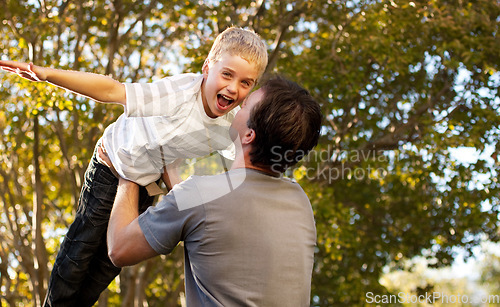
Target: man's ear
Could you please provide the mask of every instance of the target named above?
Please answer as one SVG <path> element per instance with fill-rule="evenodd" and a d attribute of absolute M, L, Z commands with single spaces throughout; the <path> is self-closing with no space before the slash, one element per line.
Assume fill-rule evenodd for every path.
<path fill-rule="evenodd" d="M 241 141 L 242 144 L 246 144 L 246 145 L 250 144 L 255 140 L 256 134 L 254 130 L 250 128 L 248 128 L 245 133 Z"/>

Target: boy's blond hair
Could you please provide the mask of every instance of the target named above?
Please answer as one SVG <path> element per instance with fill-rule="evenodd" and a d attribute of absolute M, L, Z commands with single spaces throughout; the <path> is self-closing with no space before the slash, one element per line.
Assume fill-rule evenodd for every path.
<path fill-rule="evenodd" d="M 267 49 L 264 43 L 258 34 L 253 31 L 233 26 L 226 29 L 217 36 L 206 59 L 212 64 L 220 60 L 221 56 L 226 53 L 230 55 L 236 55 L 241 57 L 250 63 L 253 63 L 257 69 L 259 78 L 261 77 L 265 70 L 268 62 L 268 58 Z"/>

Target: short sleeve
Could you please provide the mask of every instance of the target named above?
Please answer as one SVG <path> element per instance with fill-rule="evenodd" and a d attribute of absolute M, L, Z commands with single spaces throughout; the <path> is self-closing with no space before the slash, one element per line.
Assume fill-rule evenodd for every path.
<path fill-rule="evenodd" d="M 201 89 L 202 76 L 194 74 L 183 74 L 164 78 L 152 83 L 125 83 L 126 99 L 125 114 L 129 117 L 169 116 L 174 115 L 177 111 L 178 107 L 187 101 L 195 101 L 195 97 Z"/>
<path fill-rule="evenodd" d="M 190 193 L 197 187 L 192 180 L 189 179 L 177 185 L 170 193 L 164 196 L 156 206 L 149 207 L 144 213 L 140 215 L 138 221 L 147 241 L 154 250 L 160 254 L 170 254 L 180 241 L 196 240 L 191 237 L 201 235 L 201 226 L 205 221 L 205 215 L 204 206 L 196 206 L 183 210 L 179 210 L 173 191 L 181 189 L 183 192 Z"/>

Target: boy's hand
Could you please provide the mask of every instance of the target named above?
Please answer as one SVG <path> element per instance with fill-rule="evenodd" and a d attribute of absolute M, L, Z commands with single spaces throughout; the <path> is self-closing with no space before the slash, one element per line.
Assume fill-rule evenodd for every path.
<path fill-rule="evenodd" d="M 126 94 L 125 85 L 107 76 L 90 73 L 37 66 L 32 63 L 25 63 L 13 61 L 0 61 L 0 69 L 14 73 L 30 81 L 45 81 L 61 88 L 103 103 L 118 103 L 126 106 Z"/>
<path fill-rule="evenodd" d="M 0 69 L 11 72 L 16 74 L 28 80 L 33 81 L 45 81 L 46 77 L 43 73 L 43 68 L 36 66 L 32 63 L 24 63 L 13 61 L 4 61 L 0 60 Z"/>

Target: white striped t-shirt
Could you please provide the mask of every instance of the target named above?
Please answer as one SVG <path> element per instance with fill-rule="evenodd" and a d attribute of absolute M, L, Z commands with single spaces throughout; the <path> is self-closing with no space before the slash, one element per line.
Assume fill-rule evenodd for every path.
<path fill-rule="evenodd" d="M 187 73 L 165 78 L 153 83 L 138 83 L 126 84 L 126 105 L 125 112 L 116 121 L 106 128 L 102 138 L 102 142 L 114 167 L 120 176 L 144 186 L 159 179 L 164 166 L 179 158 L 192 158 L 205 156 L 215 151 L 219 151 L 227 158 L 234 158 L 234 146 L 229 136 L 229 127 L 239 107 L 218 118 L 210 118 L 204 111 L 201 94 L 202 75 Z"/>

